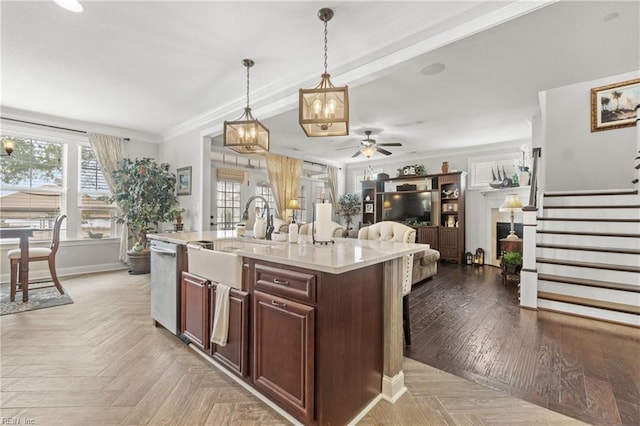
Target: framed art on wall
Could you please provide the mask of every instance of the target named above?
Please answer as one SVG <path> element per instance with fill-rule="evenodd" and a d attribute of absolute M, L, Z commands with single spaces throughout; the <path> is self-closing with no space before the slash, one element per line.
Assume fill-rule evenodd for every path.
<path fill-rule="evenodd" d="M 636 117 L 636 108 L 640 103 L 640 79 L 635 79 L 617 83 L 611 84 L 594 88 L 591 89 L 591 132 L 633 126 L 635 125 Z"/>
<path fill-rule="evenodd" d="M 192 166 L 177 169 L 177 181 L 176 186 L 177 190 L 176 195 L 191 195 L 192 185 Z"/>

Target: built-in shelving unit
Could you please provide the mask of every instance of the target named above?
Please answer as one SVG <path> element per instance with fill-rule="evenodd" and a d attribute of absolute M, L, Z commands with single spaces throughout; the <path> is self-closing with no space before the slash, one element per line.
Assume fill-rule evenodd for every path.
<path fill-rule="evenodd" d="M 416 242 L 427 244 L 441 252 L 441 259 L 461 263 L 465 248 L 465 236 L 464 201 L 466 185 L 466 172 L 454 172 L 450 173 L 421 176 L 407 176 L 362 182 L 362 198 L 363 226 L 385 220 L 395 220 L 416 228 Z"/>

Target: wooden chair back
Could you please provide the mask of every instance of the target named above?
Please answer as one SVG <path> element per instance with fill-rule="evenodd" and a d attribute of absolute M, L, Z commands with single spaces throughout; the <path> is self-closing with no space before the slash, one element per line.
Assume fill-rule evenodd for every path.
<path fill-rule="evenodd" d="M 62 224 L 67 215 L 61 214 L 56 219 L 53 230 L 52 238 L 50 246 L 51 254 L 49 255 L 54 257 L 59 247 L 60 239 L 60 232 Z"/>

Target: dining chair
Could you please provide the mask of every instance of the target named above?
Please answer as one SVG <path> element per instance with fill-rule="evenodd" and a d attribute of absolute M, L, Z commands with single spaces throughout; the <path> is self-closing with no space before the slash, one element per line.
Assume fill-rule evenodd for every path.
<path fill-rule="evenodd" d="M 395 221 L 383 221 L 361 228 L 358 234 L 358 239 L 365 240 L 373 240 L 414 243 L 416 238 L 416 230 L 413 228 Z M 403 309 L 403 326 L 405 345 L 410 346 L 411 342 L 409 307 L 409 302 L 408 298 L 412 288 L 412 275 L 414 254 L 404 256 L 403 260 L 402 283 Z"/>
<path fill-rule="evenodd" d="M 59 246 L 60 238 L 60 230 L 66 215 L 62 214 L 57 217 L 54 225 L 51 242 L 49 248 L 35 247 L 30 247 L 28 251 L 28 257 L 27 262 L 47 261 L 52 279 L 53 285 L 50 286 L 38 287 L 38 289 L 54 287 L 63 295 L 64 291 L 56 274 L 55 259 Z M 10 263 L 10 302 L 15 301 L 15 297 L 17 284 L 19 264 L 24 260 L 21 257 L 21 251 L 19 248 L 8 251 L 8 256 Z"/>

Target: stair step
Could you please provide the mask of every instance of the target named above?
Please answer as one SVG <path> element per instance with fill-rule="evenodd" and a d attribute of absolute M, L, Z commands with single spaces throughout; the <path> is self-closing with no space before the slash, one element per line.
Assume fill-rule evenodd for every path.
<path fill-rule="evenodd" d="M 542 243 L 538 243 L 536 248 L 547 248 L 564 250 L 587 251 L 606 253 L 627 254 L 631 254 L 640 255 L 640 249 L 622 248 L 609 248 L 598 246 L 584 246 L 566 245 L 556 244 Z"/>
<path fill-rule="evenodd" d="M 586 236 L 599 237 L 597 236 L 606 237 L 611 237 L 634 238 L 640 238 L 640 234 L 632 233 L 621 233 L 599 232 L 590 232 L 574 231 L 552 230 L 537 230 L 536 233 L 539 234 L 551 234 L 574 235 Z"/>
<path fill-rule="evenodd" d="M 537 233 L 536 238 L 537 245 L 544 244 L 571 245 L 578 246 L 585 246 L 596 245 L 603 248 L 610 248 L 629 249 L 634 250 L 640 248 L 640 240 L 632 238 L 624 237 L 619 238 L 617 237 L 608 235 L 595 237 L 575 234 L 576 235 L 569 235 L 557 233 Z"/>
<path fill-rule="evenodd" d="M 538 298 L 537 305 L 539 309 L 557 312 L 584 317 L 597 319 L 631 326 L 640 327 L 640 315 L 614 311 L 605 309 L 558 301 L 550 300 L 542 298 Z"/>
<path fill-rule="evenodd" d="M 548 192 L 544 193 L 544 198 L 563 197 L 581 197 L 604 196 L 611 196 L 634 195 L 638 195 L 638 190 L 621 189 L 623 190 L 590 191 L 578 192 L 574 191 L 566 192 L 568 191 Z"/>
<path fill-rule="evenodd" d="M 640 266 L 620 265 L 613 265 L 606 263 L 587 262 L 573 261 L 561 260 L 549 258 L 537 258 L 536 261 L 538 263 L 543 263 L 555 265 L 571 266 L 575 267 L 590 268 L 595 269 L 616 271 L 640 273 Z"/>
<path fill-rule="evenodd" d="M 636 306 L 616 303 L 609 302 L 601 300 L 597 300 L 580 297 L 569 295 L 555 293 L 551 293 L 543 291 L 538 291 L 538 297 L 542 299 L 562 302 L 588 307 L 604 309 L 621 313 L 633 314 L 640 315 L 640 306 Z"/>
<path fill-rule="evenodd" d="M 640 285 L 636 285 L 589 279 L 554 275 L 541 273 L 537 275 L 539 281 L 549 281 L 593 287 L 634 292 L 635 293 L 640 293 Z"/>
<path fill-rule="evenodd" d="M 592 222 L 615 223 L 640 223 L 640 219 L 630 218 L 621 218 L 617 219 L 607 218 L 591 218 L 569 217 L 537 217 L 537 221 L 547 221 L 570 222 Z"/>

